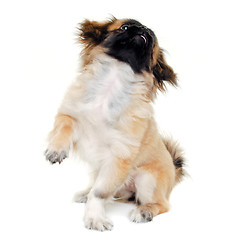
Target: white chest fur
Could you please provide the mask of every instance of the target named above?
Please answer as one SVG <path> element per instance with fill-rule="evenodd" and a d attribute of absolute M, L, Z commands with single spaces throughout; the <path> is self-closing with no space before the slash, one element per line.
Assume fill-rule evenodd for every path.
<path fill-rule="evenodd" d="M 94 72 L 93 74 L 86 84 L 86 88 L 84 96 L 84 101 L 87 105 L 89 110 L 108 121 L 112 122 L 118 118 L 124 110 L 130 103 L 133 90 L 134 86 L 137 82 L 136 76 L 128 64 L 123 63 L 111 58 L 104 55 L 93 64 Z"/>

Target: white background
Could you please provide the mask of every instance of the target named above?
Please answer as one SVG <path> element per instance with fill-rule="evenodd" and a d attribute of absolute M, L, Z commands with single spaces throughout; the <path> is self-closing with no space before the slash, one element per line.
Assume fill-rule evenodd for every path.
<path fill-rule="evenodd" d="M 45 1 L 9 1 L 0 2 L 0 107 L 1 111 L 0 126 L 1 153 L 0 166 L 0 238 L 5 240 L 12 239 L 90 239 L 113 239 L 117 237 L 128 239 L 213 239 L 240 239 L 239 228 L 239 179 L 240 159 L 239 154 L 240 120 L 239 113 L 240 91 L 239 60 L 240 49 L 239 24 L 240 20 L 238 1 L 185 1 L 129 1 L 93 1 L 89 0 Z M 55 114 L 67 87 L 76 77 L 80 48 L 74 41 L 77 24 L 85 18 L 96 20 L 105 20 L 111 14 L 119 18 L 135 18 L 155 31 L 161 47 L 167 50 L 167 60 L 178 74 L 180 87 L 176 89 L 169 86 L 167 94 L 160 94 L 155 106 L 156 118 L 161 130 L 174 136 L 184 148 L 188 164 L 187 170 L 191 176 L 187 178 L 174 189 L 171 198 L 171 212 L 156 217 L 150 224 L 133 224 L 128 219 L 129 212 L 135 206 L 126 204 L 114 204 L 107 209 L 107 213 L 114 223 L 114 231 L 102 233 L 85 229 L 82 222 L 84 205 L 72 203 L 72 197 L 75 192 L 85 187 L 87 183 L 87 175 L 86 166 L 71 159 L 66 160 L 62 165 L 50 165 L 43 157 L 46 137 L 52 126 Z"/>

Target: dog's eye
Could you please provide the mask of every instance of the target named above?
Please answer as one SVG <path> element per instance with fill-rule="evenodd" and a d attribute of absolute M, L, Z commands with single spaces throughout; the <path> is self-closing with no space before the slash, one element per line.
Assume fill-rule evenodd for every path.
<path fill-rule="evenodd" d="M 128 29 L 128 25 L 124 24 L 125 25 L 122 25 L 120 29 L 126 31 Z"/>

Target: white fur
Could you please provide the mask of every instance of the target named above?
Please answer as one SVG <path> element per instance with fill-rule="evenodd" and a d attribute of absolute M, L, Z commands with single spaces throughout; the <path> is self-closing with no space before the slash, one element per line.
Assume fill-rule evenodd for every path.
<path fill-rule="evenodd" d="M 87 200 L 86 206 L 84 220 L 85 227 L 89 229 L 93 229 L 101 231 L 107 230 L 111 230 L 113 226 L 112 222 L 105 216 L 105 211 L 104 207 L 105 203 L 103 202 L 106 200 L 94 197 L 94 195 L 90 193 L 88 197 L 88 202 Z"/>
<path fill-rule="evenodd" d="M 146 91 L 146 82 L 142 74 L 135 74 L 129 65 L 104 54 L 95 57 L 95 60 L 84 69 L 78 79 L 70 87 L 59 110 L 59 113 L 72 116 L 75 120 L 75 129 L 73 141 L 77 143 L 77 148 L 82 158 L 92 165 L 96 180 L 87 198 L 86 208 L 84 220 L 86 227 L 103 231 L 103 230 L 112 228 L 112 223 L 106 218 L 104 208 L 105 200 L 95 196 L 96 192 L 104 189 L 109 181 L 106 177 L 112 171 L 114 171 L 114 162 L 118 157 L 127 159 L 130 155 L 129 146 L 139 146 L 140 143 L 132 136 L 127 134 L 126 132 L 122 133 L 116 125 L 128 126 L 128 122 L 133 120 L 133 115 L 143 118 L 149 118 L 152 114 L 152 108 L 143 96 Z M 85 201 L 87 197 L 82 195 L 77 199 L 80 201 Z M 123 114 L 131 106 L 131 115 Z M 146 176 L 145 180 L 150 181 Z M 147 198 L 151 198 L 148 193 Z"/>
<path fill-rule="evenodd" d="M 153 201 L 153 194 L 156 187 L 156 182 L 154 177 L 149 173 L 143 171 L 139 171 L 136 176 L 134 180 L 135 181 L 136 195 L 136 199 L 137 199 L 142 203 L 140 204 L 152 203 Z"/>
<path fill-rule="evenodd" d="M 142 215 L 140 209 L 136 208 L 137 209 L 133 209 L 130 213 L 130 221 L 139 223 L 142 222 Z"/>

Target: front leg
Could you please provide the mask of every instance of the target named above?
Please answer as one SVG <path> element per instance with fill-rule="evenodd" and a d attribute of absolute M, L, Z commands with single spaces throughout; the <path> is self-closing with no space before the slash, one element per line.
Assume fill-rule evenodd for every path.
<path fill-rule="evenodd" d="M 45 152 L 46 159 L 53 163 L 53 164 L 57 162 L 61 163 L 68 155 L 70 147 L 71 146 L 73 142 L 74 124 L 74 120 L 71 116 L 62 114 L 58 114 L 55 120 L 54 129 L 50 132 L 49 137 L 49 144 L 47 149 Z"/>
<path fill-rule="evenodd" d="M 91 229 L 102 231 L 107 230 L 112 230 L 113 225 L 110 220 L 106 217 L 105 210 L 105 205 L 109 199 L 111 199 L 119 188 L 126 180 L 129 174 L 131 167 L 130 160 L 126 159 L 114 159 L 110 160 L 106 160 L 102 166 L 100 170 L 94 185 L 88 195 L 88 199 L 86 205 L 84 220 L 85 226 L 86 228 Z"/>
<path fill-rule="evenodd" d="M 85 227 L 92 229 L 103 231 L 106 230 L 111 230 L 112 226 L 111 222 L 108 219 L 105 214 L 105 205 L 108 200 L 114 197 L 116 193 L 125 182 L 128 178 L 131 171 L 134 166 L 134 161 L 139 152 L 140 143 L 144 135 L 146 129 L 148 125 L 148 121 L 144 119 L 135 117 L 133 121 L 128 124 L 128 128 L 121 131 L 128 136 L 133 136 L 133 140 L 132 144 L 116 146 L 112 145 L 111 148 L 112 155 L 108 155 L 103 162 L 95 182 L 92 189 L 88 195 L 88 200 L 86 204 L 85 214 L 84 219 Z"/>

